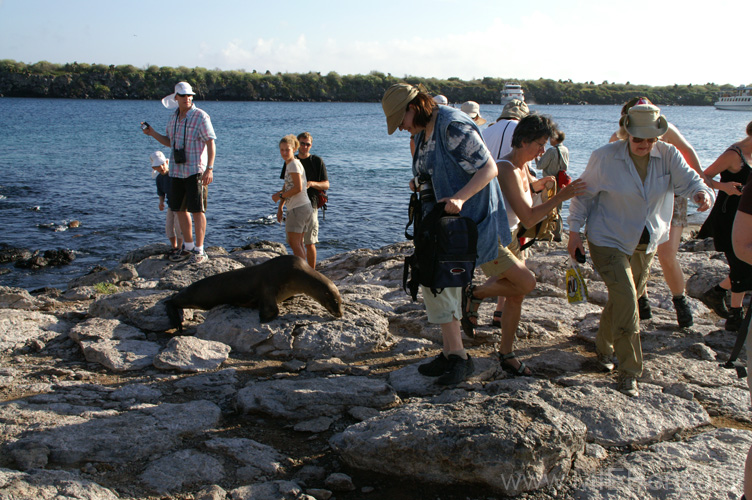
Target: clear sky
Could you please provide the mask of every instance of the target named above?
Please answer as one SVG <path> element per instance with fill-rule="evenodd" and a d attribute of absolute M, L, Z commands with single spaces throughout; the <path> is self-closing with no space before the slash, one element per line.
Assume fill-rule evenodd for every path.
<path fill-rule="evenodd" d="M 0 0 L 0 58 L 32 63 L 40 61 L 115 64 L 200 67 L 210 69 L 283 72 L 361 74 L 376 70 L 396 76 L 526 79 L 546 78 L 567 80 L 657 85 L 714 83 L 739 85 L 752 83 L 750 64 L 752 49 L 752 0 L 633 0 L 622 2 L 603 0 L 389 0 L 375 1 L 175 0 Z"/>

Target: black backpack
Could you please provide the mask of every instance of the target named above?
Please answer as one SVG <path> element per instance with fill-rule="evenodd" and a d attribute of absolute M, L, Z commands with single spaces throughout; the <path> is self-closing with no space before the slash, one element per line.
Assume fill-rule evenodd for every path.
<path fill-rule="evenodd" d="M 428 286 L 435 295 L 446 287 L 464 287 L 472 281 L 477 253 L 477 226 L 472 219 L 458 215 L 444 214 L 445 203 L 439 203 L 423 218 L 422 213 L 422 206 L 417 194 L 413 193 L 410 200 L 409 219 L 405 231 L 406 239 L 414 241 L 415 250 L 413 254 L 405 258 L 403 277 L 403 287 L 413 300 L 417 300 L 419 285 Z M 408 234 L 408 228 L 414 222 L 414 235 Z"/>

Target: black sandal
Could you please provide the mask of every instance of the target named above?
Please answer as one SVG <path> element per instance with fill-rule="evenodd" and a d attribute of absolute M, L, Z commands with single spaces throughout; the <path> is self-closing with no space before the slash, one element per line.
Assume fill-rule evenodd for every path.
<path fill-rule="evenodd" d="M 493 314 L 493 318 L 491 324 L 494 327 L 501 327 L 501 323 L 502 311 L 500 310 L 496 310 Z"/>
<path fill-rule="evenodd" d="M 509 360 L 517 359 L 516 353 L 513 350 L 512 352 L 505 354 L 498 353 L 501 367 L 504 371 L 510 374 L 514 377 L 519 376 L 532 376 L 533 374 L 531 370 L 527 367 L 525 363 L 520 361 L 520 364 L 518 368 L 516 368 L 509 363 Z"/>
<path fill-rule="evenodd" d="M 473 338 L 475 337 L 474 329 L 477 325 L 478 309 L 483 299 L 476 298 L 473 294 L 475 287 L 474 285 L 470 284 L 462 291 L 462 311 L 461 326 L 463 331 L 468 337 Z M 476 324 L 469 320 L 474 317 L 476 320 Z"/>

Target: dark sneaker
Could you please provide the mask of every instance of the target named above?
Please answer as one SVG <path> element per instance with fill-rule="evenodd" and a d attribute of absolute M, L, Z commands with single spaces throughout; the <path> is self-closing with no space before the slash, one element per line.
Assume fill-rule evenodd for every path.
<path fill-rule="evenodd" d="M 181 251 L 170 256 L 169 255 L 169 260 L 172 262 L 181 262 L 186 260 L 190 258 L 193 254 L 191 251 L 183 250 L 181 250 Z"/>
<path fill-rule="evenodd" d="M 639 395 L 636 379 L 634 377 L 626 376 L 619 381 L 617 388 L 618 391 L 630 397 L 635 397 Z"/>
<path fill-rule="evenodd" d="M 725 324 L 725 331 L 737 332 L 741 326 L 743 319 L 743 307 L 730 307 L 728 317 Z"/>
<path fill-rule="evenodd" d="M 597 361 L 601 366 L 604 369 L 609 372 L 610 372 L 614 369 L 615 365 L 614 365 L 612 356 L 607 355 L 598 353 L 597 356 Z"/>
<path fill-rule="evenodd" d="M 419 373 L 425 376 L 433 377 L 437 377 L 445 373 L 450 368 L 450 362 L 443 352 L 438 354 L 432 361 L 419 365 L 418 368 Z"/>
<path fill-rule="evenodd" d="M 704 292 L 700 299 L 703 303 L 713 310 L 717 315 L 723 318 L 727 318 L 729 314 L 729 311 L 726 305 L 725 300 L 727 294 L 726 290 L 719 287 L 714 287 Z"/>
<path fill-rule="evenodd" d="M 647 296 L 643 295 L 638 300 L 638 311 L 640 320 L 648 319 L 652 319 L 652 313 L 650 305 Z"/>
<path fill-rule="evenodd" d="M 467 379 L 474 371 L 474 364 L 469 353 L 466 360 L 457 355 L 452 354 L 448 356 L 449 367 L 436 381 L 437 384 L 446 386 L 451 385 L 455 385 Z"/>
<path fill-rule="evenodd" d="M 693 316 L 686 297 L 687 296 L 683 295 L 679 297 L 675 297 L 672 299 L 676 310 L 677 320 L 679 326 L 683 328 L 693 326 Z"/>

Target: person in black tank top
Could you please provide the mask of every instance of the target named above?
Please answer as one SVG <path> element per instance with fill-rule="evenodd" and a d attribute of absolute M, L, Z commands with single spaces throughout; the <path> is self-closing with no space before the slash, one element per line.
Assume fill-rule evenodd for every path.
<path fill-rule="evenodd" d="M 745 293 L 752 288 L 752 265 L 738 258 L 734 251 L 731 238 L 734 221 L 744 185 L 746 184 L 752 169 L 749 164 L 752 157 L 752 121 L 746 127 L 747 137 L 729 147 L 718 159 L 705 170 L 706 177 L 713 178 L 720 173 L 720 181 L 712 181 L 712 187 L 719 190 L 715 204 L 705 224 L 709 228 L 714 240 L 715 249 L 725 253 L 729 266 L 729 276 L 719 284 L 704 293 L 702 300 L 718 314 L 727 318 L 725 329 L 729 331 L 737 331 L 743 318 L 742 304 Z M 731 307 L 727 310 L 725 301 L 726 293 L 731 290 Z"/>

